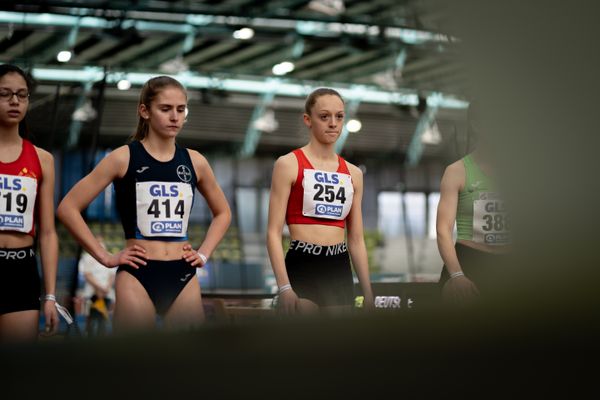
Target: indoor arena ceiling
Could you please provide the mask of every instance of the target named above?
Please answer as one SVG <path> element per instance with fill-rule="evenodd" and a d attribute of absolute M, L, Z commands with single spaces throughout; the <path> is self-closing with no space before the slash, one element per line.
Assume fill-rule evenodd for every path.
<path fill-rule="evenodd" d="M 178 76 L 189 87 L 262 96 L 262 105 L 268 105 L 274 95 L 303 98 L 315 86 L 331 86 L 344 90 L 343 95 L 357 107 L 361 103 L 379 103 L 403 106 L 418 106 L 424 103 L 439 109 L 456 110 L 466 107 L 465 73 L 455 56 L 457 39 L 443 32 L 441 13 L 427 2 L 412 0 L 313 0 L 309 1 L 287 0 L 261 1 L 254 0 L 198 1 L 83 1 L 21 1 L 1 2 L 0 10 L 0 63 L 15 63 L 30 68 L 39 82 L 99 82 L 105 75 L 108 87 L 116 87 L 117 81 L 126 80 L 137 87 L 151 76 L 160 73 Z M 56 55 L 62 51 L 70 51 L 69 61 L 59 62 Z"/>
<path fill-rule="evenodd" d="M 464 75 L 453 57 L 453 38 L 440 32 L 437 23 L 439 16 L 416 1 L 388 0 L 356 1 L 299 1 L 295 0 L 261 1 L 254 0 L 198 1 L 73 1 L 21 1 L 2 2 L 0 53 L 3 62 L 20 62 L 40 68 L 54 69 L 59 67 L 68 71 L 88 66 L 106 67 L 112 71 L 176 73 L 184 69 L 203 77 L 224 77 L 265 78 L 274 77 L 273 67 L 286 61 L 294 63 L 294 70 L 284 75 L 287 81 L 296 82 L 337 83 L 342 86 L 361 85 L 373 86 L 385 91 L 396 91 L 426 95 L 433 92 L 460 96 L 463 92 Z M 57 62 L 57 54 L 62 50 L 72 50 L 72 58 L 66 63 Z M 250 39 L 242 39 L 248 30 L 242 28 L 251 28 L 255 33 Z"/>

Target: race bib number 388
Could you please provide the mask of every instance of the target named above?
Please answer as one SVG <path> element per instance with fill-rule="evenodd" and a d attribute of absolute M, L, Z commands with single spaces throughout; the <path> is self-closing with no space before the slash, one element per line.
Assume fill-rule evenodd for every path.
<path fill-rule="evenodd" d="M 509 228 L 509 217 L 505 209 L 504 203 L 498 194 L 490 192 L 481 192 L 478 200 L 474 200 L 473 227 L 473 241 L 493 245 L 502 245 L 510 243 Z"/>
<path fill-rule="evenodd" d="M 35 179 L 30 177 L 8 175 L 0 174 L 0 230 L 7 230 L 27 233 L 31 231 L 33 224 L 33 215 L 37 191 L 37 183 Z"/>
<path fill-rule="evenodd" d="M 327 172 L 311 169 L 304 169 L 304 175 L 303 186 L 304 190 L 303 201 L 303 215 L 305 216 L 339 220 L 345 219 L 351 209 L 354 191 L 350 174 L 335 172 Z"/>
<path fill-rule="evenodd" d="M 189 216 L 192 205 L 193 195 L 192 187 L 188 184 L 180 182 L 164 182 L 150 181 L 148 182 L 136 182 L 137 225 L 141 234 L 146 237 L 183 237 L 186 235 Z"/>

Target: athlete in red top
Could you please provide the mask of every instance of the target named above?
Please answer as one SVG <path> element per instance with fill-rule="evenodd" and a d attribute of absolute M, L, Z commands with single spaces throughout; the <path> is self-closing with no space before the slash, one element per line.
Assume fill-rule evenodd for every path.
<path fill-rule="evenodd" d="M 322 307 L 335 308 L 352 306 L 354 300 L 352 271 L 350 264 L 350 256 L 364 296 L 366 307 L 373 308 L 373 296 L 369 278 L 367 253 L 364 240 L 361 207 L 363 183 L 362 171 L 335 154 L 334 146 L 342 130 L 344 119 L 344 102 L 337 91 L 327 88 L 321 88 L 312 92 L 307 98 L 303 120 L 310 132 L 310 140 L 307 145 L 279 158 L 274 165 L 270 196 L 267 241 L 268 252 L 279 289 L 279 310 L 285 313 L 302 313 L 314 311 Z M 284 222 L 288 225 L 291 238 L 290 247 L 285 257 L 282 250 L 282 234 Z M 344 242 L 347 227 L 348 243 Z"/>
<path fill-rule="evenodd" d="M 38 239 L 40 246 L 46 296 L 44 306 L 47 334 L 55 333 L 58 326 L 58 319 L 55 307 L 55 289 L 58 253 L 58 242 L 54 222 L 54 162 L 51 154 L 34 146 L 19 135 L 20 122 L 24 119 L 29 102 L 29 95 L 32 84 L 31 79 L 18 67 L 6 64 L 0 66 L 0 268 L 2 275 L 0 282 L 0 340 L 35 340 L 38 335 L 38 324 L 40 308 L 40 281 L 34 247 L 35 225 L 38 224 Z"/>
<path fill-rule="evenodd" d="M 303 205 L 304 189 L 303 185 L 304 173 L 306 169 L 315 169 L 301 149 L 297 149 L 292 152 L 296 157 L 298 161 L 298 171 L 295 182 L 291 189 L 286 214 L 286 222 L 288 225 L 295 224 L 313 224 L 335 226 L 345 229 L 345 219 L 330 219 L 310 217 L 303 214 Z M 336 171 L 343 174 L 350 175 L 347 165 L 344 159 L 338 155 L 338 167 Z"/>

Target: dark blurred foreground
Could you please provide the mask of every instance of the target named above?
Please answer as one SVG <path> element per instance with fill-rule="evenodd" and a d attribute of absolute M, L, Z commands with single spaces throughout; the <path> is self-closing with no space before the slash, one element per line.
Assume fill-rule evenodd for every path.
<path fill-rule="evenodd" d="M 56 339 L 29 346 L 8 346 L 0 349 L 2 364 L 2 398 L 77 398 L 88 399 L 131 396 L 135 398 L 269 398 L 335 398 L 344 397 L 375 398 L 413 396 L 420 398 L 436 396 L 505 397 L 520 397 L 525 394 L 540 396 L 563 393 L 572 396 L 590 389 L 596 361 L 598 325 L 584 319 L 551 312 L 543 317 L 517 311 L 512 313 L 449 312 L 399 312 L 341 318 L 308 318 L 222 325 L 214 324 L 194 332 L 174 334 L 135 335 L 102 339 Z"/>

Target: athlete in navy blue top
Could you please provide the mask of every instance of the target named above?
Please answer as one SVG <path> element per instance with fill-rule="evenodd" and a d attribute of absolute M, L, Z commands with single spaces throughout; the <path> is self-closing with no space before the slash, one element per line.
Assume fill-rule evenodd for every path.
<path fill-rule="evenodd" d="M 116 294 L 114 322 L 116 331 L 154 327 L 156 313 L 161 315 L 167 327 L 186 327 L 196 325 L 204 320 L 200 288 L 194 269 L 203 266 L 226 232 L 231 219 L 230 208 L 206 158 L 195 151 L 180 147 L 175 140 L 185 121 L 187 110 L 187 95 L 182 85 L 173 78 L 162 76 L 148 80 L 142 89 L 138 108 L 139 120 L 137 130 L 132 142 L 116 149 L 100 162 L 92 172 L 75 185 L 62 201 L 57 211 L 58 217 L 87 251 L 105 267 L 119 267 L 115 284 Z M 111 254 L 99 244 L 81 216 L 81 211 L 113 181 L 115 187 L 117 207 L 121 218 L 127 246 L 117 254 Z M 193 249 L 189 243 L 187 233 L 188 220 L 197 187 L 214 216 L 199 250 Z"/>

